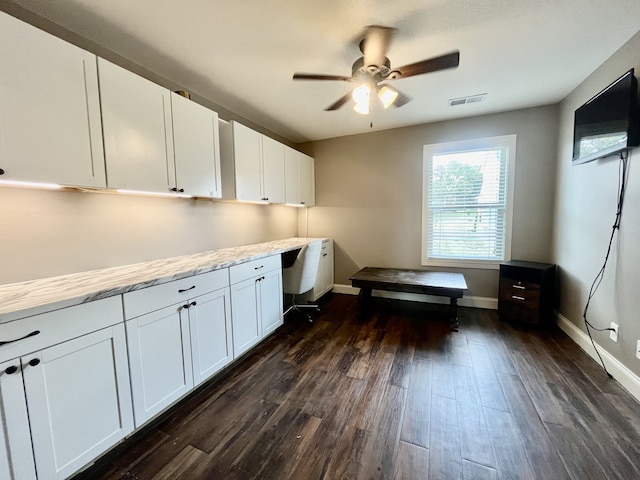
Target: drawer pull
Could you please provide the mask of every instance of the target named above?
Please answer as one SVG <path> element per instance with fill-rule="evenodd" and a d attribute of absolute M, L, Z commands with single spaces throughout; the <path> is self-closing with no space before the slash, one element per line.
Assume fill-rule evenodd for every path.
<path fill-rule="evenodd" d="M 328 255 L 329 254 L 325 253 L 321 256 L 325 257 L 328 256 Z"/>
<path fill-rule="evenodd" d="M 28 362 L 28 364 L 33 367 L 34 367 L 40 364 L 40 359 L 36 358 L 33 359 Z"/>
<path fill-rule="evenodd" d="M 196 286 L 194 285 L 190 287 L 185 289 L 180 289 L 179 288 L 178 293 L 183 293 L 191 290 L 196 288 Z"/>
<path fill-rule="evenodd" d="M 264 268 L 264 265 L 260 265 L 262 266 L 254 267 L 254 270 L 258 270 Z"/>
<path fill-rule="evenodd" d="M 526 287 L 519 285 L 513 285 L 512 284 L 513 288 L 524 290 L 526 289 Z"/>
<path fill-rule="evenodd" d="M 14 339 L 15 340 L 4 341 L 0 342 L 0 346 L 20 341 L 30 337 L 38 335 L 41 332 L 38 330 L 36 330 L 20 338 Z"/>
<path fill-rule="evenodd" d="M 520 296 L 512 295 L 512 298 L 518 300 L 524 301 L 525 299 L 525 298 Z"/>
<path fill-rule="evenodd" d="M 13 374 L 17 372 L 18 371 L 18 367 L 14 366 L 10 366 L 6 368 L 5 371 L 6 374 Z"/>

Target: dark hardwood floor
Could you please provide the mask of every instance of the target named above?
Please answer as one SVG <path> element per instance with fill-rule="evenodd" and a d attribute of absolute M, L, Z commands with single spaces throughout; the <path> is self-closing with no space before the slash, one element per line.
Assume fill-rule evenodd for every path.
<path fill-rule="evenodd" d="M 196 479 L 437 479 L 544 479 L 640 479 L 640 405 L 558 329 L 541 331 L 499 322 L 494 311 L 460 308 L 460 332 L 450 332 L 447 317 L 428 305 L 378 299 L 370 317 L 361 320 L 357 313 L 356 296 L 333 295 L 328 298 L 312 325 L 293 317 L 255 352 L 179 404 L 177 408 L 123 444 L 77 478 Z"/>

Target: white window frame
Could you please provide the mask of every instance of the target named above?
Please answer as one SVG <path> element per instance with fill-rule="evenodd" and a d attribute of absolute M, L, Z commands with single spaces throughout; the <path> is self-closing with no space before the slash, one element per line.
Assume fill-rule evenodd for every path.
<path fill-rule="evenodd" d="M 501 262 L 511 260 L 511 251 L 514 186 L 516 158 L 516 134 L 507 135 L 449 142 L 436 144 L 424 145 L 423 150 L 423 177 L 422 192 L 423 196 L 422 213 L 422 265 L 427 266 L 493 269 L 498 269 Z M 428 245 L 429 233 L 429 194 L 428 190 L 430 167 L 434 155 L 486 149 L 492 149 L 506 147 L 507 151 L 506 196 L 506 208 L 504 250 L 504 258 L 499 260 L 477 260 L 465 258 L 453 259 L 429 258 Z"/>

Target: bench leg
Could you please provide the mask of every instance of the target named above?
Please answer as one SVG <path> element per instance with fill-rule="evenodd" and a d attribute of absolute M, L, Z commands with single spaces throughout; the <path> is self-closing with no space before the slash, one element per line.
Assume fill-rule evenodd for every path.
<path fill-rule="evenodd" d="M 451 297 L 450 300 L 450 327 L 451 331 L 457 332 L 459 326 L 457 308 L 457 298 Z"/>
<path fill-rule="evenodd" d="M 361 316 L 365 316 L 370 312 L 372 292 L 372 289 L 370 288 L 361 287 L 359 295 L 359 302 L 360 312 Z"/>

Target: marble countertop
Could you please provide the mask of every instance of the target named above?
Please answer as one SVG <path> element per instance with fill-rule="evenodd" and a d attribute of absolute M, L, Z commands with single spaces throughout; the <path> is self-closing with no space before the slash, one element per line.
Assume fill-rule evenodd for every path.
<path fill-rule="evenodd" d="M 312 238 L 289 238 L 281 240 L 228 248 L 128 265 L 46 278 L 11 284 L 0 285 L 0 323 L 53 310 L 104 298 L 190 276 L 228 267 L 256 259 L 297 249 L 316 239 Z"/>

